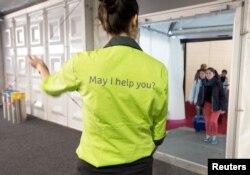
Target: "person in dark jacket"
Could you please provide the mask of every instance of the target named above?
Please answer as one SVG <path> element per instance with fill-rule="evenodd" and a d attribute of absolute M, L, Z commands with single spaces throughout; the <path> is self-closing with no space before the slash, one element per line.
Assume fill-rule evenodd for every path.
<path fill-rule="evenodd" d="M 227 109 L 227 100 L 225 92 L 223 89 L 223 86 L 215 69 L 211 67 L 209 67 L 206 71 L 206 78 L 202 83 L 201 89 L 200 89 L 198 97 L 197 104 L 198 106 L 203 107 L 204 115 L 205 113 L 205 118 L 206 136 L 204 140 L 206 142 L 210 142 L 213 144 L 218 144 L 217 133 L 218 135 L 218 119 L 220 115 L 221 114 L 225 113 Z"/>
<path fill-rule="evenodd" d="M 226 94 L 227 95 L 229 83 L 228 84 L 227 70 L 225 69 L 223 69 L 220 76 L 220 80 L 223 86 L 223 88 Z"/>

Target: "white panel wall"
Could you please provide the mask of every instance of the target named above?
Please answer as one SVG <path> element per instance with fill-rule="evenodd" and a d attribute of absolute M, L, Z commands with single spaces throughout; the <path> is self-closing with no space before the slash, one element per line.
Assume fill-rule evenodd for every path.
<path fill-rule="evenodd" d="M 64 4 L 58 6 L 50 8 L 46 10 L 47 24 L 47 28 L 48 34 L 47 32 L 48 44 L 48 56 L 46 62 L 49 67 L 50 73 L 54 74 L 52 73 L 59 71 L 66 57 L 64 48 L 65 48 L 64 38 L 66 34 L 63 24 L 65 16 L 64 10 L 65 8 Z M 62 125 L 67 125 L 67 96 L 64 94 L 58 97 L 48 97 L 48 103 L 47 107 L 48 111 L 47 112 L 48 116 L 47 116 L 49 121 L 56 122 Z"/>
<path fill-rule="evenodd" d="M 30 73 L 29 68 L 26 57 L 28 54 L 29 41 L 28 30 L 28 20 L 27 15 L 24 15 L 19 17 L 14 18 L 15 26 L 14 32 L 14 36 L 15 40 L 14 39 L 16 53 L 15 58 L 16 70 L 15 68 L 16 78 L 16 89 L 25 92 L 26 96 L 26 112 L 31 115 L 31 109 L 30 105 L 31 99 L 30 95 L 29 82 L 29 75 Z"/>
<path fill-rule="evenodd" d="M 0 79 L 0 90 L 2 90 L 4 89 L 4 76 L 1 75 L 4 75 L 4 67 L 3 54 L 4 53 L 0 52 L 0 76 L 1 74 Z M 1 39 L 0 40 L 0 49 L 1 51 L 3 47 L 2 46 L 2 39 Z M 0 33 L 2 33 L 2 24 L 0 21 Z M 0 38 L 3 38 L 2 37 L 1 35 Z M 1 105 L 1 101 L 0 99 L 0 103 Z M 0 92 L 1 94 L 1 91 Z"/>
<path fill-rule="evenodd" d="M 46 61 L 46 46 L 45 44 L 47 40 L 46 39 L 46 35 L 45 30 L 46 32 L 45 25 L 46 27 L 45 18 L 45 12 L 44 10 L 40 10 L 33 13 L 29 14 L 29 33 L 30 53 L 34 54 L 39 57 Z M 39 87 L 39 84 L 42 80 L 38 72 L 34 69 L 30 67 L 30 79 L 31 83 L 30 85 L 31 105 L 32 113 L 33 115 L 42 119 L 47 119 L 46 114 L 47 110 L 46 109 L 46 95 L 42 93 Z"/>
<path fill-rule="evenodd" d="M 26 56 L 29 54 L 35 55 L 43 59 L 48 66 L 51 73 L 58 71 L 64 62 L 71 57 L 74 53 L 88 49 L 93 49 L 93 1 L 89 0 L 73 0 L 71 1 L 58 0 L 54 1 L 49 1 L 6 16 L 4 30 L 4 60 L 6 85 L 11 87 L 26 92 L 26 99 L 27 113 L 33 115 L 42 119 L 47 120 L 66 126 L 80 130 L 82 129 L 81 96 L 76 92 L 68 93 L 55 98 L 45 94 L 40 90 L 39 85 L 42 81 L 37 71 L 28 64 Z M 91 26 L 87 26 L 86 23 Z"/>
<path fill-rule="evenodd" d="M 72 12 L 69 17 L 69 22 L 67 27 L 69 35 L 68 40 L 66 43 L 69 43 L 69 48 L 68 46 L 66 52 L 68 58 L 74 54 L 75 53 L 80 51 L 84 48 L 86 47 L 85 42 L 85 40 L 88 44 L 88 40 L 84 37 L 86 36 L 84 35 L 86 31 L 83 26 L 84 19 L 81 14 L 82 6 L 78 5 L 78 3 L 76 2 L 74 3 L 69 4 L 68 9 L 69 12 Z M 81 97 L 78 93 L 74 92 L 69 94 L 68 93 L 67 99 L 68 97 L 68 126 L 71 127 L 81 130 L 82 129 L 82 125 L 81 120 L 83 114 L 82 113 L 80 109 L 81 109 L 82 104 Z M 92 25 L 94 24 L 89 24 Z"/>
<path fill-rule="evenodd" d="M 15 73 L 16 75 L 15 69 L 16 71 L 15 65 L 16 67 L 15 61 L 16 53 L 15 49 L 14 34 L 13 29 L 14 31 L 14 20 L 12 19 L 5 21 L 5 25 L 2 35 L 3 33 L 3 40 L 4 38 L 3 44 L 4 52 L 4 56 L 5 78 L 5 87 L 3 88 L 6 88 L 10 86 L 14 88 L 16 84 Z"/>

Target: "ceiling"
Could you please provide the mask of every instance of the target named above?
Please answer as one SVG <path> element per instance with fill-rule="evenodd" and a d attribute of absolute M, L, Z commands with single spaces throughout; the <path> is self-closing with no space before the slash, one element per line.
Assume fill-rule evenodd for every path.
<path fill-rule="evenodd" d="M 175 36 L 181 39 L 209 38 L 226 37 L 232 37 L 233 24 L 234 18 L 234 11 L 222 11 L 220 12 L 216 12 L 208 14 L 201 15 L 197 15 L 192 17 L 178 19 L 170 21 L 166 21 L 157 23 L 147 24 L 142 25 L 141 27 L 168 35 L 170 37 Z M 48 0 L 0 0 L 0 17 L 18 10 L 37 4 Z"/>
<path fill-rule="evenodd" d="M 212 2 L 217 1 L 215 0 L 190 0 L 186 1 L 182 0 L 154 0 L 152 4 L 152 0 L 137 0 L 140 7 L 140 14 L 144 14 L 166 10 L 174 9 L 188 6 L 193 5 Z M 21 9 L 27 7 L 31 6 L 41 2 L 48 1 L 46 0 L 0 0 L 0 15 L 2 15 L 2 16 L 7 14 Z"/>
<path fill-rule="evenodd" d="M 0 0 L 0 16 L 4 16 L 5 15 L 21 9 L 37 4 L 48 0 Z"/>
<path fill-rule="evenodd" d="M 170 37 L 177 37 L 181 39 L 213 38 L 224 37 L 232 37 L 233 26 L 234 18 L 234 11 L 229 11 L 228 9 L 228 11 L 209 13 L 211 14 L 207 14 L 192 16 L 193 17 L 182 18 L 170 21 L 166 21 L 148 24 L 145 24 L 141 25 L 141 27 L 149 30 L 164 34 Z"/>

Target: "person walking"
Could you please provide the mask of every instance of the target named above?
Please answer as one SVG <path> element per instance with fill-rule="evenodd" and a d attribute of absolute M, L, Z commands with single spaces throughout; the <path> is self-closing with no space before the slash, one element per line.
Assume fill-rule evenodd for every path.
<path fill-rule="evenodd" d="M 201 69 L 206 70 L 207 68 L 207 64 L 203 63 L 204 64 L 201 64 L 199 69 L 197 70 L 194 78 L 195 80 L 199 78 L 199 72 L 197 72 Z"/>
<path fill-rule="evenodd" d="M 220 80 L 223 85 L 223 88 L 227 96 L 228 92 L 228 89 L 229 83 L 227 75 L 227 70 L 225 69 L 223 69 L 220 76 Z"/>
<path fill-rule="evenodd" d="M 218 144 L 218 138 L 217 140 L 218 130 L 218 119 L 220 115 L 221 114 L 225 113 L 227 109 L 227 100 L 225 92 L 223 89 L 223 84 L 219 81 L 219 77 L 216 70 L 214 68 L 210 67 L 206 70 L 206 79 L 204 80 L 199 92 L 197 103 L 198 107 L 203 107 L 204 115 L 205 113 L 205 118 L 206 136 L 204 140 L 206 142 L 210 142 L 213 144 Z"/>
<path fill-rule="evenodd" d="M 201 116 L 203 115 L 202 108 L 200 108 L 197 104 L 198 97 L 200 88 L 202 85 L 202 81 L 205 79 L 206 75 L 206 70 L 204 69 L 199 69 L 196 74 L 200 75 L 194 80 L 189 96 L 189 99 L 188 100 L 190 104 L 194 104 L 196 107 L 196 116 Z"/>
<path fill-rule="evenodd" d="M 168 107 L 168 75 L 167 70 L 163 64 L 144 52 L 135 40 L 137 33 L 139 8 L 136 0 L 125 1 L 123 0 L 99 0 L 98 15 L 100 21 L 105 31 L 109 34 L 110 40 L 104 47 L 96 50 L 77 53 L 64 64 L 59 72 L 50 74 L 46 65 L 41 59 L 31 55 L 29 57 L 30 64 L 39 71 L 43 79 L 40 87 L 46 93 L 53 96 L 57 96 L 69 91 L 77 91 L 81 94 L 83 103 L 82 107 L 83 115 L 83 130 L 79 145 L 76 152 L 79 159 L 77 171 L 78 175 L 101 175 L 105 174 L 126 175 L 152 175 L 153 154 L 158 145 L 162 144 L 166 131 L 166 118 Z"/>

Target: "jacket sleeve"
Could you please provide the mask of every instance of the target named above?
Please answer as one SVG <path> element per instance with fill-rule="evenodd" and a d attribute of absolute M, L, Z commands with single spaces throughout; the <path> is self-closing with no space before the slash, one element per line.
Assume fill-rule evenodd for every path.
<path fill-rule="evenodd" d="M 43 80 L 40 86 L 41 89 L 46 93 L 52 96 L 56 96 L 60 95 L 65 92 L 69 91 L 73 91 L 77 89 L 80 84 L 80 82 L 77 78 L 74 73 L 74 58 L 71 59 L 64 63 L 60 71 L 52 74 Z"/>
<path fill-rule="evenodd" d="M 196 85 L 195 80 L 192 85 L 191 92 L 190 90 L 188 101 L 192 103 L 194 102 L 195 96 L 195 86 L 196 88 L 195 83 Z"/>
<path fill-rule="evenodd" d="M 199 89 L 197 101 L 196 105 L 200 107 L 203 107 L 204 103 L 205 88 L 203 84 L 202 83 Z"/>
<path fill-rule="evenodd" d="M 219 100 L 221 108 L 221 110 L 226 111 L 228 107 L 228 102 L 225 90 L 224 91 L 223 86 L 220 82 L 219 89 Z"/>
<path fill-rule="evenodd" d="M 226 77 L 225 82 L 225 88 L 228 89 L 229 84 L 229 80 L 228 77 Z"/>
<path fill-rule="evenodd" d="M 155 110 L 153 118 L 153 139 L 156 146 L 160 145 L 163 141 L 165 137 L 166 129 L 166 125 L 168 106 L 168 76 L 166 68 L 164 66 L 164 68 L 162 71 L 162 86 L 161 92 L 159 92 L 157 101 L 155 101 Z"/>

